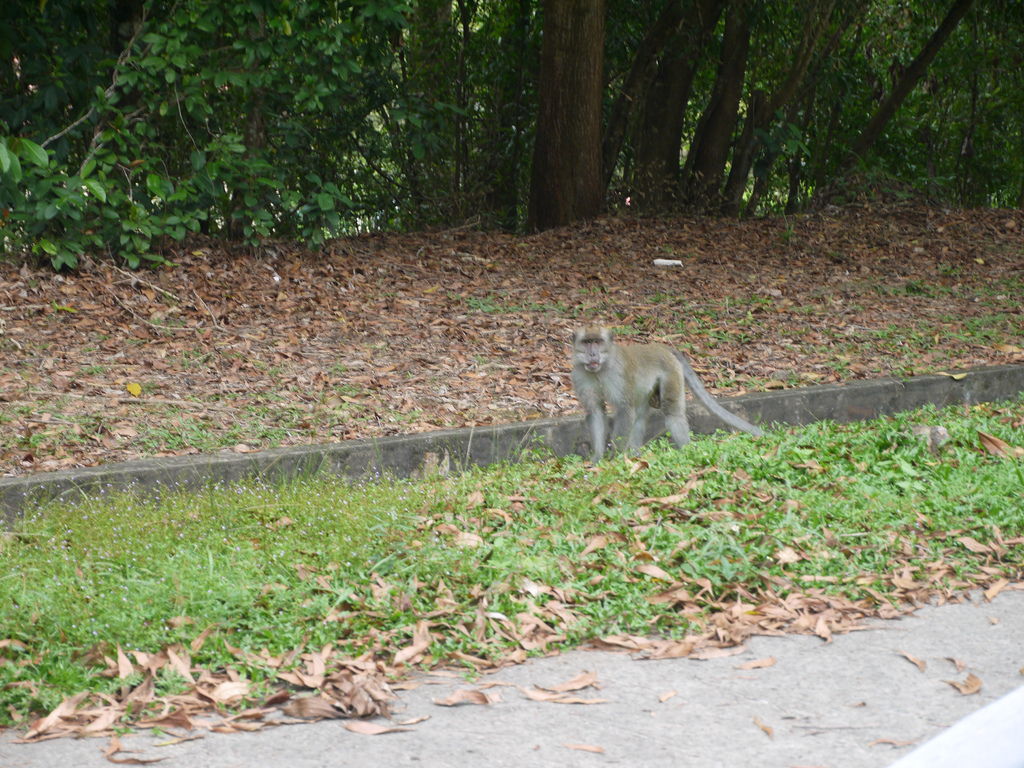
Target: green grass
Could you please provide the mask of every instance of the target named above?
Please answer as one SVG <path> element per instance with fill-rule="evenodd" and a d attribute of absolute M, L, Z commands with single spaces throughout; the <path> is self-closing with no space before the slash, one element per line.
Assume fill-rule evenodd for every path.
<path fill-rule="evenodd" d="M 455 652 L 500 659 L 518 646 L 513 638 L 524 614 L 542 615 L 564 638 L 552 648 L 608 633 L 683 635 L 695 631 L 725 600 L 812 588 L 875 605 L 900 596 L 891 578 L 906 567 L 923 589 L 952 589 L 1020 576 L 1024 552 L 1024 459 L 990 454 L 979 444 L 979 430 L 1019 446 L 1024 400 L 1011 405 L 933 410 L 852 425 L 821 423 L 801 429 L 776 430 L 760 441 L 737 435 L 700 439 L 680 453 L 660 442 L 647 447 L 638 461 L 614 457 L 594 469 L 578 458 L 544 458 L 415 481 L 382 480 L 359 484 L 309 477 L 269 488 L 258 483 L 145 499 L 126 494 L 33 510 L 0 544 L 0 687 L 3 703 L 22 713 L 50 710 L 63 696 L 83 690 L 116 691 L 123 681 L 101 676 L 116 648 L 154 653 L 178 642 L 186 647 L 208 628 L 207 641 L 191 656 L 194 667 L 235 670 L 261 685 L 275 673 L 229 652 L 229 646 L 271 654 L 332 644 L 351 655 L 371 650 L 387 659 L 410 641 L 415 623 L 429 616 L 435 640 L 430 652 L 434 660 L 453 659 Z M 649 599 L 671 585 L 638 569 L 651 562 L 692 591 L 699 612 L 685 614 Z M 913 424 L 944 425 L 952 439 L 936 456 L 910 430 Z M 185 681 L 165 669 L 158 683 L 165 692 L 183 688 Z M 546 610 L 556 599 L 574 619 L 560 624 Z M 979 555 L 962 543 L 963 536 L 994 547 Z M 688 489 L 685 499 L 658 502 Z"/>

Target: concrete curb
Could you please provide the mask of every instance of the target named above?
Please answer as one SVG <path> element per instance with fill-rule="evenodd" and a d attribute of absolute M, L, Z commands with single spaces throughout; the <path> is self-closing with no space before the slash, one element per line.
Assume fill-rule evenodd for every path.
<path fill-rule="evenodd" d="M 148 459 L 87 468 L 0 479 L 0 514 L 8 527 L 31 506 L 53 500 L 71 501 L 100 493 L 131 489 L 151 493 L 161 488 L 195 489 L 212 483 L 227 484 L 256 476 L 271 481 L 323 471 L 356 479 L 386 473 L 407 477 L 431 468 L 448 469 L 518 459 L 526 450 L 541 449 L 560 455 L 589 452 L 581 417 L 536 420 L 515 424 L 439 431 L 387 438 L 346 441 L 341 443 L 280 448 L 249 454 L 221 454 Z M 1024 364 L 973 369 L 962 374 L 921 376 L 902 381 L 890 378 L 752 394 L 722 400 L 723 404 L 755 423 L 801 425 L 824 419 L 846 422 L 867 419 L 933 404 L 937 407 L 1012 399 L 1024 390 Z M 708 435 L 719 427 L 720 422 L 695 403 L 689 403 L 691 431 Z M 663 425 L 654 422 L 651 436 L 660 432 Z"/>

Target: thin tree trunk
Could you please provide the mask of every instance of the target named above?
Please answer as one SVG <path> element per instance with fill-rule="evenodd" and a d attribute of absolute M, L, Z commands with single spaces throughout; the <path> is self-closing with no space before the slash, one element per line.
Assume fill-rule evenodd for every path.
<path fill-rule="evenodd" d="M 974 0 L 954 0 L 946 16 L 916 58 L 911 63 L 897 82 L 888 97 L 884 99 L 867 125 L 854 142 L 845 165 L 848 169 L 873 146 L 909 93 L 926 72 L 928 67 L 949 36 L 972 5 Z"/>
<path fill-rule="evenodd" d="M 721 61 L 710 101 L 698 126 L 684 172 L 685 201 L 698 211 L 717 210 L 721 204 L 721 184 L 736 121 L 749 50 L 750 30 L 748 11 L 748 0 L 729 0 L 721 53 Z"/>
<path fill-rule="evenodd" d="M 628 123 L 635 106 L 639 103 L 641 94 L 656 76 L 658 59 L 683 22 L 686 10 L 682 0 L 670 0 L 648 30 L 639 45 L 629 72 L 612 106 L 603 141 L 603 163 L 604 181 L 606 185 L 610 182 L 626 133 Z"/>
<path fill-rule="evenodd" d="M 721 212 L 725 215 L 733 216 L 738 214 L 752 164 L 756 153 L 761 145 L 760 135 L 771 123 L 778 111 L 791 103 L 796 96 L 807 72 L 822 35 L 827 26 L 836 0 L 812 1 L 813 8 L 807 8 L 804 16 L 806 20 L 800 42 L 785 77 L 770 97 L 757 98 L 757 91 L 753 96 L 744 124 L 744 130 L 735 148 Z"/>
<path fill-rule="evenodd" d="M 725 6 L 725 0 L 698 0 L 691 9 L 690 23 L 685 25 L 670 43 L 654 78 L 648 85 L 634 133 L 635 165 L 630 181 L 637 205 L 650 210 L 658 210 L 677 195 L 683 124 L 695 74 L 705 48 Z"/>

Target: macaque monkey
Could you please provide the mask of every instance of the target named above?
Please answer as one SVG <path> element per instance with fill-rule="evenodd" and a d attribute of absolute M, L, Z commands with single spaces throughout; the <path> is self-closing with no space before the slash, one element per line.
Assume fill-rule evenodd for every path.
<path fill-rule="evenodd" d="M 603 458 L 608 437 L 607 402 L 615 408 L 613 445 L 620 450 L 622 438 L 628 435 L 625 446 L 634 451 L 643 444 L 650 407 L 660 408 L 674 444 L 680 448 L 689 442 L 689 428 L 686 414 L 685 391 L 688 383 L 697 398 L 714 414 L 732 427 L 760 437 L 762 430 L 723 408 L 707 391 L 684 355 L 665 344 L 618 345 L 611 329 L 604 327 L 586 327 L 575 331 L 573 337 L 573 363 L 572 378 L 576 394 L 584 408 L 595 462 Z"/>

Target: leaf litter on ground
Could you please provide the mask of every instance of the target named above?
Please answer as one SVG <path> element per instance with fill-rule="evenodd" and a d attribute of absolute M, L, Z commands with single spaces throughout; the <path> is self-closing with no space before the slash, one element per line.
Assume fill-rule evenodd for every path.
<path fill-rule="evenodd" d="M 988 451 L 976 438 L 980 430 L 1014 446 L 1019 440 L 1024 401 L 924 411 L 852 425 L 821 424 L 772 431 L 763 439 L 723 435 L 697 440 L 680 453 L 660 442 L 645 449 L 640 459 L 612 458 L 595 469 L 575 456 L 472 469 L 458 476 L 358 484 L 313 477 L 277 486 L 245 485 L 145 500 L 126 495 L 44 507 L 31 514 L 0 542 L 9 575 L 0 581 L 0 676 L 9 704 L 4 716 L 31 740 L 114 732 L 123 727 L 242 732 L 296 719 L 338 718 L 353 721 L 390 716 L 396 695 L 392 684 L 420 671 L 482 673 L 580 644 L 630 653 L 639 659 L 710 658 L 739 654 L 751 635 L 811 634 L 823 639 L 862 628 L 867 619 L 899 617 L 928 602 L 957 601 L 969 589 L 1018 590 L 1024 541 L 1020 460 Z M 570 681 L 520 690 L 530 699 L 565 704 L 599 704 L 604 699 L 580 694 L 597 679 L 585 672 Z M 911 426 L 942 423 L 952 436 L 935 455 Z M 483 544 L 468 550 L 457 545 L 450 530 L 474 532 Z M 957 689 L 969 694 L 977 683 L 969 676 Z M 800 557 L 778 557 L 787 547 Z"/>
<path fill-rule="evenodd" d="M 336 241 L 317 254 L 281 243 L 264 255 L 244 255 L 211 241 L 195 240 L 167 251 L 168 266 L 131 274 L 110 261 L 88 262 L 69 275 L 0 259 L 0 474 L 20 474 L 153 456 L 235 451 L 498 423 L 577 412 L 566 365 L 568 331 L 582 319 L 607 319 L 636 340 L 666 340 L 689 354 L 714 395 L 943 371 L 955 377 L 968 367 L 1024 362 L 1022 237 L 1024 210 L 952 210 L 906 205 L 837 208 L 813 214 L 756 220 L 610 218 L 527 236 L 471 231 L 360 236 Z M 650 261 L 668 253 L 681 257 L 678 269 L 652 269 Z"/>

